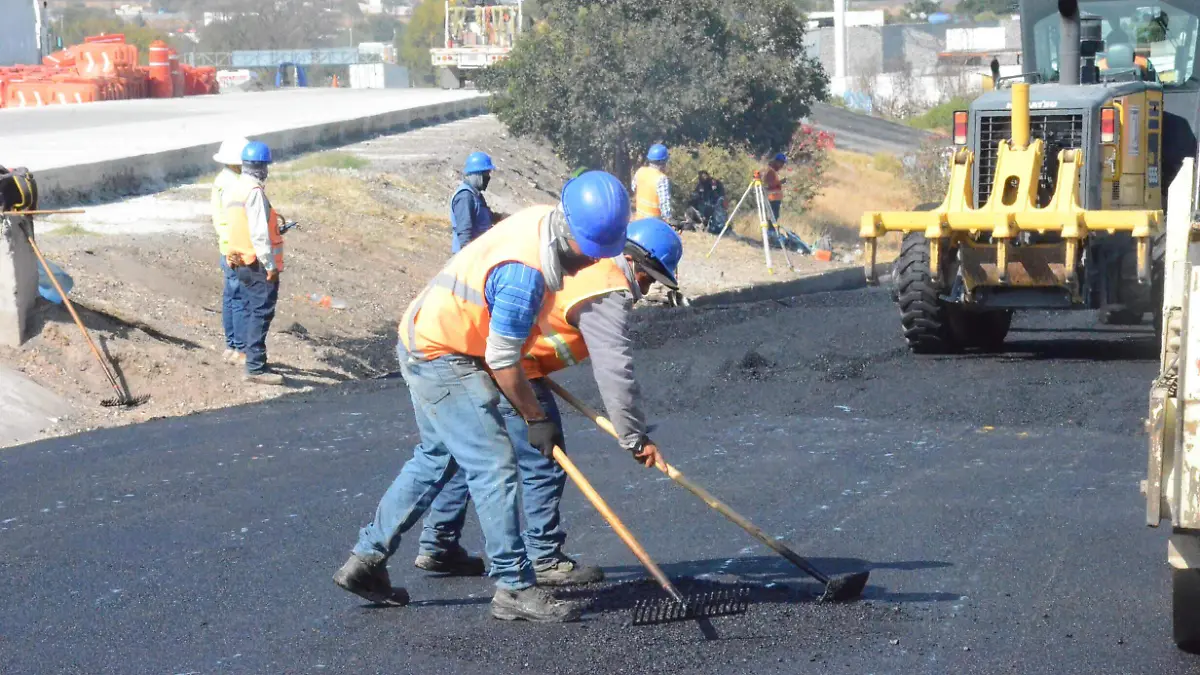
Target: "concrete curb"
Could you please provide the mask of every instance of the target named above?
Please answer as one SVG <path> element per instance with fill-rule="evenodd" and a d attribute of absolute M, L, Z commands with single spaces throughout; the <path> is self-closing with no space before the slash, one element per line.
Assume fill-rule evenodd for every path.
<path fill-rule="evenodd" d="M 162 191 L 171 183 L 214 171 L 212 157 L 220 143 L 205 143 L 156 153 L 38 171 L 36 175 L 44 208 L 59 208 L 93 200 Z M 253 135 L 255 139 L 268 143 L 278 158 L 325 147 L 345 145 L 379 135 L 415 127 L 484 114 L 488 111 L 488 95 L 479 96 L 349 119 L 327 122 Z"/>
<path fill-rule="evenodd" d="M 867 286 L 863 268 L 858 266 L 834 270 L 784 282 L 769 282 L 738 289 L 705 295 L 691 299 L 691 306 L 698 306 L 737 304 L 787 298 L 799 295 L 860 289 Z M 888 283 L 889 264 L 877 264 L 876 271 L 882 285 Z"/>

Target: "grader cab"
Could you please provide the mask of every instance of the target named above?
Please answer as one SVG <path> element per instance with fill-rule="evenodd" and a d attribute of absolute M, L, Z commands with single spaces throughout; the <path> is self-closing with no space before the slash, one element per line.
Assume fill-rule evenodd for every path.
<path fill-rule="evenodd" d="M 890 232 L 902 233 L 902 250 L 892 269 L 893 296 L 899 304 L 901 329 L 911 350 L 922 354 L 998 348 L 1006 337 L 1015 309 L 1095 309 L 1111 323 L 1136 323 L 1160 314 L 1163 279 L 1164 188 L 1177 172 L 1184 156 L 1195 156 L 1198 89 L 1195 77 L 1197 0 L 1154 4 L 1147 0 L 1061 1 L 1021 0 L 1025 74 L 997 80 L 997 86 L 955 115 L 949 186 L 945 200 L 907 212 L 870 212 L 863 214 L 860 234 L 865 243 L 867 280 L 873 283 L 877 241 Z"/>

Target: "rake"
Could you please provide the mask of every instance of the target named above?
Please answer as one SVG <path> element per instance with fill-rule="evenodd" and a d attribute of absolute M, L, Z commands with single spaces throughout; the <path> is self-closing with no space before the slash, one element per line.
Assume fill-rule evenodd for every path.
<path fill-rule="evenodd" d="M 714 633 L 711 625 L 707 623 L 707 618 L 744 613 L 748 609 L 749 594 L 747 589 L 731 589 L 684 596 L 667 577 L 577 467 L 560 447 L 554 446 L 553 457 L 575 483 L 601 515 L 670 597 L 666 600 L 648 600 L 635 602 L 631 624 L 639 626 L 691 620 L 698 620 L 705 634 L 711 637 Z"/>
<path fill-rule="evenodd" d="M 100 365 L 107 380 L 116 393 L 116 397 L 101 399 L 100 404 L 105 407 L 137 407 L 149 399 L 149 395 L 133 397 L 124 389 L 120 385 L 116 377 L 111 370 L 108 363 L 99 351 L 75 309 L 73 304 L 67 296 L 34 239 L 29 233 L 25 232 L 26 237 L 51 282 L 62 299 L 64 303 Z M 23 216 L 32 212 L 22 212 Z"/>
<path fill-rule="evenodd" d="M 861 572 L 833 577 L 824 574 L 804 558 L 776 539 L 772 537 L 702 488 L 691 481 L 671 465 L 665 464 L 664 472 L 674 481 L 698 497 L 709 506 L 746 531 L 756 539 L 823 584 L 825 588 L 820 600 L 841 602 L 851 600 L 860 596 L 868 580 L 869 572 Z M 550 379 L 546 378 L 548 385 L 555 393 L 606 432 L 616 437 L 617 433 L 611 422 L 602 416 L 595 410 Z"/>

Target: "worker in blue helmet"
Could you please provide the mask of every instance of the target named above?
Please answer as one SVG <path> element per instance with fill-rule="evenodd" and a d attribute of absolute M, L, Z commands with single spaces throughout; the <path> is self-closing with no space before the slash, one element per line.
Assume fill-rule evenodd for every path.
<path fill-rule="evenodd" d="M 634 219 L 649 218 L 661 218 L 670 223 L 673 215 L 670 196 L 670 181 L 665 172 L 669 156 L 668 150 L 665 145 L 658 143 L 651 146 L 647 153 L 647 164 L 636 171 L 631 183 L 635 206 Z"/>
<path fill-rule="evenodd" d="M 406 591 L 392 587 L 386 566 L 405 533 L 416 524 L 460 467 L 480 523 L 497 588 L 491 604 L 492 616 L 501 620 L 568 621 L 579 618 L 581 604 L 561 600 L 541 589 L 521 537 L 520 480 L 516 451 L 507 432 L 501 402 L 506 400 L 527 428 L 526 442 L 544 456 L 562 444 L 562 428 L 538 399 L 521 363 L 525 350 L 543 334 L 542 322 L 566 278 L 623 252 L 630 210 L 628 191 L 615 176 L 592 170 L 565 184 L 558 204 L 528 206 L 493 227 L 460 250 L 409 305 L 399 326 L 397 351 L 420 437 L 412 455 L 379 502 L 371 522 L 362 528 L 349 558 L 333 577 L 340 588 L 376 603 L 403 605 L 410 601 Z M 466 552 L 456 547 L 441 561 L 466 559 Z M 637 461 L 656 460 L 656 449 L 648 448 Z"/>
<path fill-rule="evenodd" d="M 629 222 L 622 254 L 601 261 L 563 280 L 563 288 L 555 293 L 551 309 L 542 320 L 547 329 L 525 353 L 522 362 L 534 393 L 551 419 L 559 424 L 560 416 L 547 376 L 589 360 L 598 390 L 616 431 L 620 447 L 648 466 L 656 464 L 660 453 L 650 437 L 634 372 L 630 328 L 633 321 L 633 307 L 657 281 L 671 290 L 678 289 L 677 270 L 684 249 L 679 235 L 663 219 L 647 218 Z M 579 562 L 564 551 L 567 534 L 558 512 L 566 480 L 562 468 L 529 443 L 529 426 L 513 406 L 501 399 L 500 406 L 519 467 L 524 528 L 522 536 L 539 585 L 566 586 L 601 582 L 605 575 L 600 567 Z M 476 576 L 484 574 L 483 559 L 467 554 L 459 543 L 469 506 L 467 479 L 460 470 L 450 478 L 431 506 L 422 532 L 415 566 L 439 575 Z"/>
<path fill-rule="evenodd" d="M 495 167 L 491 157 L 483 151 L 471 152 L 466 161 L 463 172 L 463 179 L 452 195 L 450 206 L 450 212 L 452 231 L 452 253 L 456 253 L 473 240 L 491 228 L 494 220 L 498 222 L 483 195 L 489 185 L 491 174 Z"/>

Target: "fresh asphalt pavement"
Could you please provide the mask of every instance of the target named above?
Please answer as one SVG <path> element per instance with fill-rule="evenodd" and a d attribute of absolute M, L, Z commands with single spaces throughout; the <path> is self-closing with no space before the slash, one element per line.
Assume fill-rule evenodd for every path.
<path fill-rule="evenodd" d="M 362 383 L 268 403 L 36 443 L 0 452 L 0 572 L 8 597 L 0 611 L 0 673 L 430 673 L 501 672 L 1030 673 L 1179 673 L 1200 671 L 1200 663 L 1171 645 L 1165 532 L 1145 527 L 1138 483 L 1145 471 L 1145 442 L 1140 428 L 1157 352 L 1148 326 L 1120 331 L 1094 325 L 1091 313 L 1019 315 L 1005 354 L 926 358 L 907 354 L 886 292 L 870 289 L 738 306 L 647 310 L 638 328 L 639 368 L 658 442 L 677 467 L 829 573 L 871 570 L 864 599 L 844 605 L 817 604 L 820 587 L 656 472 L 640 468 L 578 414 L 567 418 L 567 451 L 669 574 L 689 584 L 745 582 L 754 601 L 747 614 L 713 620 L 719 639 L 707 641 L 693 623 L 630 627 L 629 606 L 634 599 L 661 597 L 631 555 L 573 487 L 563 500 L 571 554 L 605 567 L 610 582 L 573 593 L 595 603 L 581 622 L 567 625 L 504 623 L 488 618 L 489 581 L 436 578 L 413 569 L 414 537 L 406 538 L 391 565 L 393 581 L 411 590 L 413 606 L 376 609 L 337 589 L 330 580 L 416 439 L 406 392 L 399 379 Z M 559 379 L 586 399 L 597 401 L 585 367 Z M 478 551 L 481 537 L 472 521 L 464 541 Z"/>

